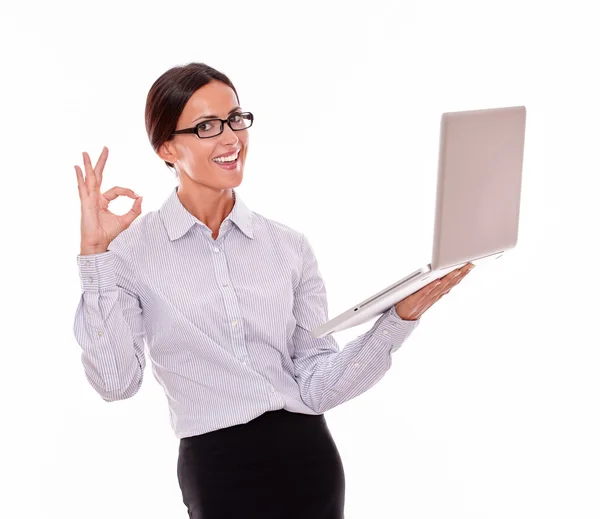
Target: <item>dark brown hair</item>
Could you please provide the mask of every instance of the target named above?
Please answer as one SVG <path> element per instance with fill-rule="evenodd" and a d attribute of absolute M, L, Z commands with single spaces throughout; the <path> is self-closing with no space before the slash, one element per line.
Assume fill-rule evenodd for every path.
<path fill-rule="evenodd" d="M 153 149 L 157 152 L 162 144 L 170 140 L 171 134 L 176 128 L 177 122 L 186 104 L 192 95 L 200 88 L 212 81 L 220 81 L 232 88 L 239 103 L 239 97 L 233 84 L 226 75 L 203 63 L 192 62 L 186 65 L 173 67 L 161 75 L 154 83 L 148 92 L 145 109 L 145 122 L 147 134 Z M 165 161 L 166 165 L 178 176 L 172 163 Z"/>

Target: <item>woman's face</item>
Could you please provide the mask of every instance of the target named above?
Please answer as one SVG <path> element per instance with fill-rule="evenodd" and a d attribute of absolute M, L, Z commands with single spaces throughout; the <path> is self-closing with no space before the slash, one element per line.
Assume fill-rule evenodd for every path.
<path fill-rule="evenodd" d="M 221 135 L 200 139 L 196 134 L 177 134 L 160 148 L 166 150 L 159 154 L 163 159 L 174 164 L 181 178 L 186 175 L 196 182 L 215 189 L 226 189 L 236 187 L 241 183 L 243 176 L 243 169 L 248 146 L 248 130 L 234 131 L 225 123 Z M 242 112 L 233 89 L 219 81 L 211 81 L 210 83 L 197 90 L 187 102 L 177 123 L 176 130 L 194 127 L 198 123 L 210 118 L 226 119 L 234 112 Z M 228 156 L 238 153 L 238 158 L 234 164 L 214 162 L 216 157 Z"/>

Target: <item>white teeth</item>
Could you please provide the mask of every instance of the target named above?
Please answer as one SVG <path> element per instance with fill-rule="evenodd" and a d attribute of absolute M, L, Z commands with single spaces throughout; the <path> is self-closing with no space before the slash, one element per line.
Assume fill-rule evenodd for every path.
<path fill-rule="evenodd" d="M 214 158 L 213 161 L 218 162 L 232 162 L 236 160 L 239 154 L 239 151 L 234 154 L 230 156 L 226 157 L 222 157 Z"/>

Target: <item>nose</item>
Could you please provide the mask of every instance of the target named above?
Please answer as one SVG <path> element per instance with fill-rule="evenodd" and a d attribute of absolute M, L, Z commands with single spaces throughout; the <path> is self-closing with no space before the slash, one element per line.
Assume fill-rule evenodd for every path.
<path fill-rule="evenodd" d="M 223 128 L 223 132 L 221 134 L 221 139 L 224 144 L 229 143 L 236 144 L 239 140 L 236 134 L 231 128 L 228 124 L 224 124 Z"/>

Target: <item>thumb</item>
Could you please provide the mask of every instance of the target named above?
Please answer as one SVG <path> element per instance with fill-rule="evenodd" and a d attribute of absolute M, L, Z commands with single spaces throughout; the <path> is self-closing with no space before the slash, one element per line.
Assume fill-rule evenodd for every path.
<path fill-rule="evenodd" d="M 126 229 L 141 213 L 141 205 L 143 197 L 142 195 L 135 200 L 133 205 L 131 209 L 127 213 L 122 216 L 122 220 Z"/>

